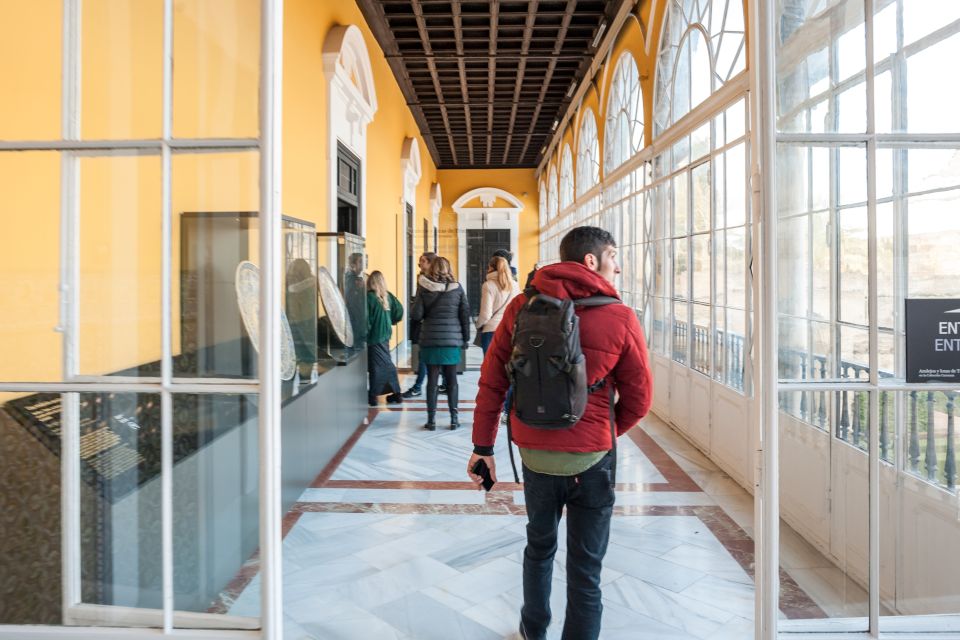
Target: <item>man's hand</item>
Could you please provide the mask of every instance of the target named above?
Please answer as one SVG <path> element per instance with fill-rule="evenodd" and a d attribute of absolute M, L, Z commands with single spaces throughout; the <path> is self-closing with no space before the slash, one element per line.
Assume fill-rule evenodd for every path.
<path fill-rule="evenodd" d="M 482 490 L 482 477 L 472 472 L 472 469 L 478 460 L 484 460 L 490 472 L 491 479 L 496 483 L 497 481 L 495 460 L 493 456 L 481 456 L 475 453 L 470 456 L 467 466 L 467 474 L 471 481 L 476 484 L 478 490 Z"/>

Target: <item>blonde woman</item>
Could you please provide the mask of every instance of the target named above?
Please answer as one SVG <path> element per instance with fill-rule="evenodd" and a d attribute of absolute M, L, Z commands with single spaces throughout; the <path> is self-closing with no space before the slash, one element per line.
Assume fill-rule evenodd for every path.
<path fill-rule="evenodd" d="M 373 271 L 368 278 L 366 287 L 368 371 L 369 379 L 368 401 L 371 406 L 377 406 L 378 396 L 387 393 L 387 403 L 393 404 L 402 402 L 400 385 L 396 368 L 390 357 L 389 341 L 393 331 L 392 327 L 403 318 L 404 310 L 400 301 L 388 291 L 386 281 L 381 271 Z"/>
<path fill-rule="evenodd" d="M 500 256 L 494 255 L 490 260 L 487 267 L 486 279 L 481 288 L 481 299 L 479 315 L 476 322 L 477 329 L 481 337 L 481 347 L 485 355 L 492 340 L 494 333 L 502 320 L 504 311 L 509 303 L 519 292 L 519 288 L 511 273 L 509 265 L 506 259 Z"/>
<path fill-rule="evenodd" d="M 411 310 L 411 321 L 416 322 L 422 321 L 419 339 L 421 361 L 428 366 L 427 401 L 428 421 L 423 427 L 428 430 L 436 430 L 435 421 L 439 376 L 442 371 L 446 388 L 450 413 L 450 430 L 459 427 L 458 412 L 458 386 L 456 370 L 461 356 L 461 350 L 469 347 L 470 330 L 469 321 L 469 307 L 463 287 L 455 280 L 448 260 L 441 256 L 431 261 L 427 274 L 418 278 L 418 291 Z"/>

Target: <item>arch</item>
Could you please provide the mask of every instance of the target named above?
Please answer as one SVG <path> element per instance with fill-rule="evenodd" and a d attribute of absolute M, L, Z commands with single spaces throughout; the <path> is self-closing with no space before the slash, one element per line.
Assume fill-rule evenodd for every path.
<path fill-rule="evenodd" d="M 452 207 L 457 215 L 458 259 L 458 280 L 469 289 L 472 286 L 467 278 L 468 252 L 467 242 L 468 230 L 500 230 L 509 231 L 510 239 L 510 250 L 514 256 L 515 260 L 519 260 L 520 215 L 524 208 L 523 203 L 512 194 L 500 188 L 486 186 L 469 190 L 456 199 Z"/>
<path fill-rule="evenodd" d="M 442 206 L 442 196 L 441 185 L 438 183 L 432 183 L 430 190 L 430 196 L 431 212 L 434 217 L 438 216 Z"/>
<path fill-rule="evenodd" d="M 336 231 L 338 227 L 337 191 L 339 160 L 339 149 L 341 145 L 360 160 L 359 185 L 360 192 L 359 221 L 359 231 L 361 236 L 366 236 L 366 187 L 368 182 L 367 169 L 367 128 L 378 108 L 373 72 L 367 47 L 360 29 L 354 25 L 333 25 L 325 35 L 322 48 L 323 69 L 327 84 L 327 135 L 328 223 L 325 231 Z"/>
<path fill-rule="evenodd" d="M 712 3 L 703 3 L 696 0 L 673 0 L 665 10 L 657 53 L 653 119 L 654 135 L 659 135 L 692 110 L 728 82 L 746 69 L 746 45 L 743 3 L 739 0 L 716 0 Z"/>
<path fill-rule="evenodd" d="M 539 211 L 538 211 L 540 227 L 542 228 L 546 226 L 547 218 L 547 204 L 546 206 L 547 197 L 545 181 L 542 177 L 539 183 Z"/>
<path fill-rule="evenodd" d="M 416 186 L 418 185 L 422 176 L 422 169 L 420 152 L 418 142 L 416 138 L 408 137 L 404 139 L 401 151 L 401 170 L 404 177 L 404 195 L 408 202 L 413 202 L 412 198 L 415 193 Z"/>
<path fill-rule="evenodd" d="M 638 68 L 632 52 L 624 51 L 618 58 L 610 85 L 605 112 L 603 175 L 607 175 L 642 149 L 644 132 L 643 117 L 643 103 Z"/>
<path fill-rule="evenodd" d="M 331 76 L 337 75 L 348 85 L 355 89 L 362 102 L 367 108 L 371 120 L 378 107 L 372 68 L 367 48 L 360 29 L 354 25 L 336 25 L 330 29 L 324 41 L 322 56 L 326 73 Z"/>
<path fill-rule="evenodd" d="M 576 169 L 576 196 L 581 196 L 597 185 L 600 179 L 599 141 L 596 120 L 593 110 L 588 107 L 583 110 L 577 140 Z"/>
<path fill-rule="evenodd" d="M 498 198 L 507 202 L 511 205 L 510 209 L 514 209 L 518 212 L 523 211 L 523 205 L 517 198 L 507 191 L 493 187 L 480 187 L 466 192 L 457 199 L 452 206 L 455 212 L 460 213 L 467 209 L 492 208 Z M 464 205 L 475 199 L 479 199 L 481 203 L 481 207 L 467 207 Z"/>
<path fill-rule="evenodd" d="M 547 188 L 548 200 L 547 204 L 548 220 L 553 220 L 558 215 L 558 180 L 556 166 L 551 162 L 548 171 L 548 181 Z"/>
<path fill-rule="evenodd" d="M 574 182 L 573 159 L 571 149 L 569 143 L 564 143 L 561 158 L 559 181 L 559 211 L 564 211 L 574 203 Z"/>

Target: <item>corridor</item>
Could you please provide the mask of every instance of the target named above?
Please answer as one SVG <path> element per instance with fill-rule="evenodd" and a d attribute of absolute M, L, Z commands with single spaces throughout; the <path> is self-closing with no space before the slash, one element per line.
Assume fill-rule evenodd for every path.
<path fill-rule="evenodd" d="M 424 432 L 425 404 L 422 397 L 393 408 L 372 409 L 367 420 L 285 517 L 283 546 L 285 637 L 291 639 L 409 638 L 418 640 L 515 638 L 522 596 L 521 569 L 526 523 L 522 488 L 511 481 L 505 431 L 499 433 L 496 454 L 500 481 L 488 495 L 472 489 L 463 469 L 470 450 L 470 420 L 479 374 L 469 370 L 460 378 L 462 429 L 449 431 L 440 410 L 437 432 Z M 753 503 L 749 495 L 653 414 L 619 441 L 617 501 L 603 577 L 604 624 L 601 638 L 640 640 L 740 640 L 753 634 Z M 258 616 L 260 591 L 255 562 L 248 565 L 222 597 L 216 612 Z M 823 610 L 784 572 L 781 614 L 787 618 L 823 617 Z M 554 571 L 550 638 L 559 638 L 565 614 L 563 530 Z"/>

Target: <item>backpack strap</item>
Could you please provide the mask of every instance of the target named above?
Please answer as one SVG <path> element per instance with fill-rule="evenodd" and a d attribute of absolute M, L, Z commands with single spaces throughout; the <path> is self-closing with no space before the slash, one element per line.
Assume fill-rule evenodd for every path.
<path fill-rule="evenodd" d="M 575 299 L 573 304 L 580 306 L 603 306 L 611 304 L 620 304 L 623 302 L 619 299 L 611 296 L 591 296 L 583 298 Z"/>

